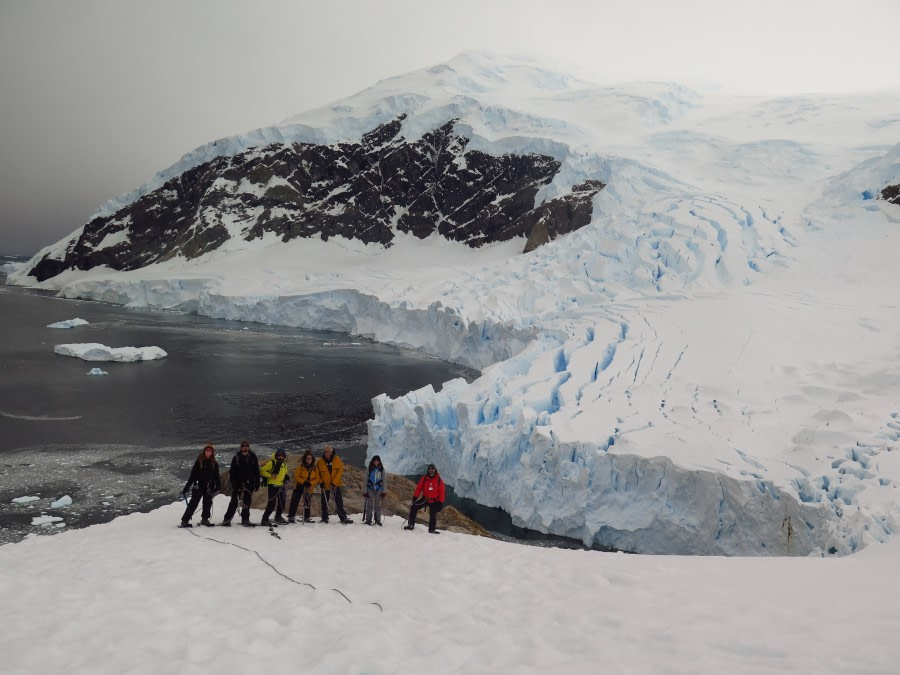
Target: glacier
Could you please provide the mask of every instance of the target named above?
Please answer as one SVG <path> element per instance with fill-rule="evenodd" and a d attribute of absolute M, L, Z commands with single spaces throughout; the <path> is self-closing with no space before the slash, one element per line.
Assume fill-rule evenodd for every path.
<path fill-rule="evenodd" d="M 275 141 L 337 142 L 354 139 L 403 112 L 403 134 L 411 140 L 451 118 L 471 137 L 470 146 L 491 154 L 539 151 L 561 162 L 561 171 L 536 197 L 537 204 L 585 178 L 603 180 L 590 225 L 521 256 L 521 240 L 472 249 L 436 236 L 423 240 L 399 232 L 391 248 L 349 240 L 233 240 L 195 260 L 178 258 L 128 272 L 68 270 L 37 285 L 27 270 L 44 255 L 60 256 L 79 232 L 39 252 L 30 264 L 10 272 L 9 282 L 55 290 L 61 296 L 354 334 L 414 349 L 482 371 L 472 384 L 459 380 L 374 402 L 368 446 L 393 472 L 413 474 L 433 461 L 458 494 L 507 511 L 518 525 L 606 546 L 646 553 L 756 555 L 847 554 L 889 538 L 898 525 L 900 369 L 895 337 L 900 328 L 892 276 L 900 209 L 874 197 L 887 185 L 900 182 L 899 90 L 847 96 L 746 97 L 718 88 L 652 82 L 603 87 L 530 61 L 472 52 L 437 66 L 386 80 L 364 92 L 273 126 L 202 146 L 134 191 L 110 201 L 97 213 L 111 213 L 201 161 Z"/>

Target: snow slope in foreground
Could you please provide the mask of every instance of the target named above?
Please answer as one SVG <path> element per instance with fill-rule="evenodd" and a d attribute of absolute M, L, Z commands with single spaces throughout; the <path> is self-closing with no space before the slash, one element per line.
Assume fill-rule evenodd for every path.
<path fill-rule="evenodd" d="M 395 399 L 376 398 L 369 445 L 394 471 L 414 473 L 433 460 L 458 493 L 507 510 L 517 524 L 639 552 L 771 555 L 854 552 L 870 541 L 886 541 L 900 522 L 900 361 L 893 251 L 900 249 L 900 209 L 870 198 L 886 185 L 900 182 L 899 92 L 843 97 L 798 96 L 767 101 L 661 83 L 600 87 L 528 63 L 476 54 L 387 81 L 337 104 L 290 119 L 274 136 L 257 132 L 200 149 L 167 171 L 180 171 L 212 153 L 234 152 L 275 136 L 324 142 L 353 137 L 404 112 L 403 133 L 412 138 L 453 116 L 485 153 L 545 151 L 561 162 L 559 177 L 537 195 L 538 201 L 589 177 L 608 184 L 595 198 L 592 224 L 526 255 L 514 255 L 521 241 L 473 250 L 443 241 L 400 236 L 390 250 L 344 241 L 231 240 L 219 250 L 193 261 L 174 260 L 124 274 L 101 269 L 66 273 L 42 283 L 66 296 L 365 335 L 484 369 L 475 383 L 453 382 Z M 133 199 L 143 188 L 103 208 Z"/>
<path fill-rule="evenodd" d="M 151 513 L 126 515 L 106 524 L 0 547 L 0 602 L 4 608 L 0 644 L 6 673 L 208 673 L 212 672 L 319 673 L 528 673 L 553 671 L 639 673 L 895 673 L 900 647 L 892 637 L 900 630 L 896 576 L 897 540 L 846 558 L 724 558 L 636 556 L 522 546 L 447 532 L 432 537 L 422 528 L 404 533 L 399 517 L 389 518 L 383 528 L 315 524 L 280 527 L 280 541 L 261 528 L 194 528 L 193 533 L 175 528 L 184 506 L 177 503 Z M 228 500 L 217 497 L 213 513 L 223 514 Z"/>

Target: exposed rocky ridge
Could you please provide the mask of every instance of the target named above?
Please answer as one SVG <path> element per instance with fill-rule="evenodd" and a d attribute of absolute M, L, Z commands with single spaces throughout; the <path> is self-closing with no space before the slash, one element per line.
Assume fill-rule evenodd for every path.
<path fill-rule="evenodd" d="M 535 154 L 493 156 L 465 148 L 470 140 L 454 132 L 455 119 L 411 142 L 400 134 L 404 114 L 364 135 L 359 142 L 322 145 L 303 143 L 274 143 L 231 156 L 222 156 L 188 170 L 110 216 L 98 217 L 88 223 L 60 260 L 46 255 L 29 273 L 41 281 L 70 268 L 86 270 L 103 264 L 123 272 L 179 256 L 192 259 L 216 249 L 234 236 L 250 242 L 271 232 L 285 241 L 300 237 L 343 237 L 389 246 L 399 230 L 423 238 L 434 234 L 475 247 L 520 236 L 528 237 L 525 252 L 591 222 L 593 197 L 605 184 L 591 179 L 574 187 L 572 192 L 535 206 L 535 196 L 558 172 L 561 164 L 550 156 Z"/>
<path fill-rule="evenodd" d="M 900 205 L 900 183 L 895 185 L 887 186 L 881 192 L 881 198 L 893 204 Z"/>

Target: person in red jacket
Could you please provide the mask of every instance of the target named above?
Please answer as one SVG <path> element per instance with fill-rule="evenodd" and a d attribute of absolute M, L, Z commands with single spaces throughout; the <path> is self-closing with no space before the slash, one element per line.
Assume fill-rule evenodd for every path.
<path fill-rule="evenodd" d="M 416 516 L 419 510 L 427 506 L 429 510 L 429 533 L 439 533 L 436 528 L 437 513 L 442 509 L 445 498 L 445 484 L 438 473 L 434 464 L 429 464 L 425 475 L 420 478 L 414 493 L 409 515 L 408 524 L 404 526 L 405 531 L 414 529 Z"/>

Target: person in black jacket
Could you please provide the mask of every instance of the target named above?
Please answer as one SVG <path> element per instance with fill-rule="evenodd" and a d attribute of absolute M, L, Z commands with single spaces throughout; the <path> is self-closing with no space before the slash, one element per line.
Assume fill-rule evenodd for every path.
<path fill-rule="evenodd" d="M 253 493 L 260 488 L 260 476 L 258 458 L 250 449 L 250 441 L 242 440 L 240 449 L 234 456 L 231 463 L 229 477 L 232 489 L 231 499 L 221 526 L 230 526 L 232 519 L 237 511 L 238 503 L 242 502 L 241 517 L 241 524 L 246 527 L 252 527 L 249 518 L 249 510 Z"/>
<path fill-rule="evenodd" d="M 220 476 L 218 464 L 215 458 L 214 448 L 211 444 L 207 444 L 197 458 L 194 464 L 189 478 L 182 492 L 186 499 L 188 491 L 191 491 L 191 497 L 181 521 L 181 527 L 191 527 L 190 520 L 202 498 L 203 501 L 201 525 L 212 527 L 214 525 L 209 522 L 213 497 L 220 490 Z"/>

